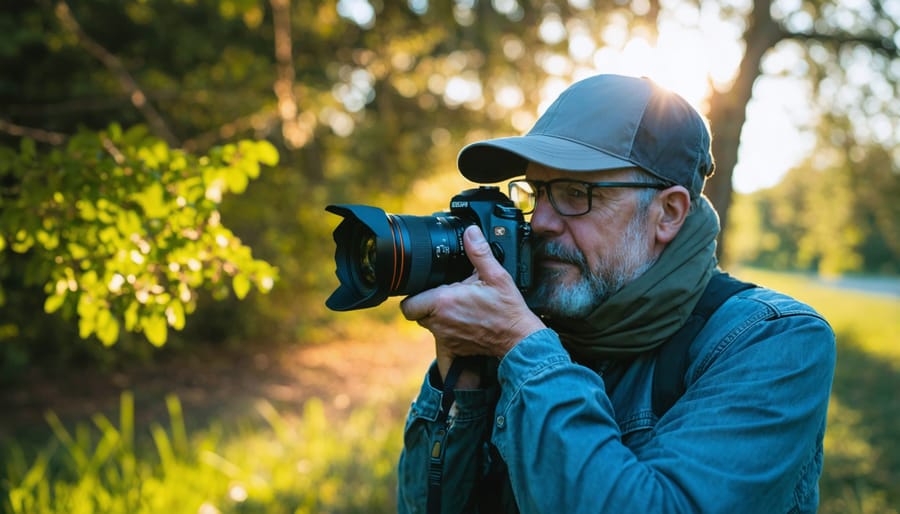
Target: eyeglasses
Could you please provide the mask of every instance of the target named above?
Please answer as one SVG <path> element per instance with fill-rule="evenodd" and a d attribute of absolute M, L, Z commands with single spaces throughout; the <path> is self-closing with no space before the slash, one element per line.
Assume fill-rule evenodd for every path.
<path fill-rule="evenodd" d="M 509 195 L 515 206 L 525 214 L 532 213 L 542 190 L 546 191 L 550 202 L 556 212 L 562 216 L 579 216 L 587 213 L 592 209 L 593 189 L 600 188 L 650 188 L 659 190 L 669 188 L 671 184 L 635 182 L 590 182 L 568 179 L 555 179 L 548 181 L 526 180 L 514 180 L 509 183 Z"/>

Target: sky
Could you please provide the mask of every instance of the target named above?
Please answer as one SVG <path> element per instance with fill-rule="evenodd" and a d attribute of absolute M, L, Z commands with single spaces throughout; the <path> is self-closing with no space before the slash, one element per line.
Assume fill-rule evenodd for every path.
<path fill-rule="evenodd" d="M 725 84 L 731 79 L 741 58 L 737 35 L 714 30 L 705 33 L 671 24 L 663 24 L 656 45 L 652 45 L 643 39 L 633 37 L 624 42 L 621 50 L 600 50 L 594 54 L 594 67 L 605 72 L 648 77 L 665 87 L 681 95 L 701 112 L 705 111 L 705 102 L 709 94 L 709 82 Z M 812 149 L 815 139 L 803 127 L 811 125 L 815 116 L 809 101 L 809 92 L 805 83 L 790 77 L 763 76 L 755 84 L 753 98 L 747 108 L 747 120 L 743 128 L 738 162 L 733 173 L 733 187 L 736 192 L 746 193 L 776 185 L 786 172 L 807 156 Z M 789 62 L 793 56 L 777 54 L 790 52 L 777 49 L 767 58 Z"/>
<path fill-rule="evenodd" d="M 727 87 L 734 76 L 743 55 L 741 27 L 723 20 L 716 3 L 706 3 L 701 10 L 693 4 L 683 2 L 667 6 L 659 19 L 659 32 L 654 42 L 628 29 L 628 20 L 613 17 L 600 37 L 604 47 L 595 48 L 591 38 L 579 36 L 577 25 L 557 26 L 555 36 L 553 28 L 547 28 L 550 38 L 566 35 L 569 39 L 569 53 L 577 62 L 582 54 L 590 57 L 585 75 L 600 72 L 649 77 L 659 84 L 681 95 L 702 113 L 706 112 L 705 102 L 710 94 L 710 85 Z M 777 184 L 786 172 L 807 156 L 814 146 L 815 138 L 804 128 L 813 125 L 815 116 L 806 83 L 790 77 L 792 68 L 801 65 L 800 56 L 789 48 L 777 47 L 768 53 L 765 61 L 776 73 L 762 76 L 755 85 L 742 135 L 738 162 L 733 173 L 733 187 L 736 192 L 747 193 Z M 640 9 L 641 2 L 632 2 L 632 9 Z"/>

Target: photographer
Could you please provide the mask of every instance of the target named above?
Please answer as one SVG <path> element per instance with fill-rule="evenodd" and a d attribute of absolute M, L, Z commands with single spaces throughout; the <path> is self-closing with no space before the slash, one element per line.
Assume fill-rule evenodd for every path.
<path fill-rule="evenodd" d="M 463 281 L 436 287 L 404 299 L 403 314 L 434 333 L 437 358 L 410 410 L 399 469 L 399 512 L 646 513 L 679 512 L 771 513 L 816 512 L 826 414 L 835 360 L 834 336 L 828 324 L 809 307 L 779 293 L 734 280 L 718 270 L 714 246 L 719 227 L 716 211 L 700 193 L 713 169 L 709 135 L 703 118 L 681 98 L 644 79 L 600 75 L 575 83 L 560 96 L 526 136 L 490 140 L 469 145 L 459 155 L 459 168 L 468 179 L 488 184 L 518 177 L 509 190 L 517 206 L 530 213 L 533 236 L 533 285 L 523 293 L 495 257 L 477 226 L 464 232 L 465 251 L 476 271 Z"/>

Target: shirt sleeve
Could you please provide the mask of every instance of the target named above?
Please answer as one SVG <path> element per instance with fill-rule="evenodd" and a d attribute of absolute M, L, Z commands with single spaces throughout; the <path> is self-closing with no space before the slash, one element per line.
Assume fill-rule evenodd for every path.
<path fill-rule="evenodd" d="M 573 363 L 554 332 L 548 329 L 531 335 L 510 351 L 500 364 L 498 375 L 501 392 L 493 421 L 493 441 L 508 466 L 511 484 L 521 513 L 674 512 L 786 512 L 798 477 L 813 459 L 817 438 L 821 442 L 834 364 L 834 336 L 826 322 L 814 316 L 793 316 L 744 326 L 726 343 L 727 349 L 710 362 L 680 400 L 656 423 L 651 441 L 635 452 L 625 446 L 601 377 L 589 369 Z"/>

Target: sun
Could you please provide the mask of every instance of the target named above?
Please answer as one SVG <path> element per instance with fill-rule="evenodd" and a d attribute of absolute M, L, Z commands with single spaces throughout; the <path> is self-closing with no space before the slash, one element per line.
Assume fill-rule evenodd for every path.
<path fill-rule="evenodd" d="M 610 73 L 648 77 L 661 86 L 682 96 L 700 112 L 708 116 L 708 101 L 714 87 L 726 91 L 734 79 L 743 56 L 740 34 L 736 25 L 718 22 L 687 24 L 663 21 L 653 43 L 650 38 L 633 34 L 619 36 L 618 44 L 598 49 L 593 55 L 592 66 L 585 74 Z M 738 192 L 750 192 L 775 185 L 787 170 L 798 163 L 812 149 L 812 139 L 799 127 L 813 117 L 807 97 L 808 92 L 800 81 L 786 77 L 764 77 L 757 81 L 753 98 L 747 109 L 747 120 L 742 134 L 739 160 L 733 174 L 733 187 Z M 783 49 L 772 53 L 789 64 L 798 60 Z"/>
<path fill-rule="evenodd" d="M 702 112 L 706 110 L 705 103 L 709 96 L 713 85 L 726 84 L 733 78 L 741 57 L 741 48 L 733 38 L 727 38 L 724 43 L 720 35 L 697 29 L 673 24 L 662 24 L 654 44 L 647 38 L 636 34 L 627 40 L 620 49 L 604 48 L 594 53 L 593 66 L 596 71 L 648 77 L 663 87 L 680 95 Z M 734 41 L 732 45 L 726 41 Z"/>

